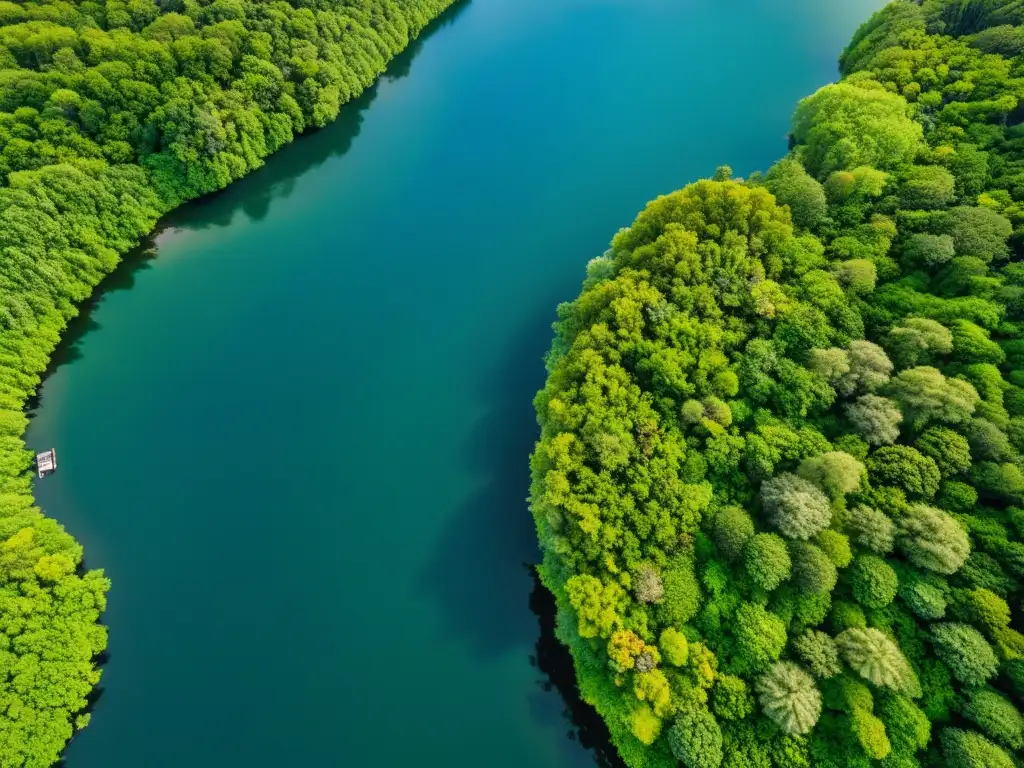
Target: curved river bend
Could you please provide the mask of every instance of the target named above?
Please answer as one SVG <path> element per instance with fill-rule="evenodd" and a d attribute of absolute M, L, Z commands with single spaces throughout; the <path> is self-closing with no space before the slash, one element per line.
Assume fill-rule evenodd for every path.
<path fill-rule="evenodd" d="M 108 613 L 110 654 L 91 726 L 67 749 L 67 768 L 175 768 L 328 766 L 550 768 L 592 765 L 545 674 L 531 663 L 540 631 L 529 605 L 535 534 L 526 508 L 527 456 L 536 432 L 530 400 L 539 386 L 556 303 L 576 295 L 586 264 L 648 199 L 730 163 L 743 176 L 783 154 L 789 115 L 797 99 L 835 77 L 835 58 L 854 30 L 883 0 L 473 0 L 456 8 L 333 126 L 294 144 L 249 178 L 172 216 L 164 230 L 117 272 L 92 310 L 73 330 L 42 393 L 29 436 L 32 447 L 58 447 L 62 470 L 39 485 L 39 501 L 85 544 L 89 567 L 104 567 L 114 582 Z"/>

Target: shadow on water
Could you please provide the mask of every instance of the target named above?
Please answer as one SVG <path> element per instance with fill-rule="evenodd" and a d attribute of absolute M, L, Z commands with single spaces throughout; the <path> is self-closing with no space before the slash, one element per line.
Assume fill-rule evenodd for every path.
<path fill-rule="evenodd" d="M 289 197 L 300 176 L 333 158 L 346 154 L 360 133 L 364 114 L 378 95 L 379 84 L 374 84 L 363 95 L 343 106 L 336 121 L 322 129 L 308 132 L 267 159 L 266 165 L 226 188 L 187 203 L 164 216 L 150 233 L 143 237 L 139 245 L 125 254 L 117 268 L 100 282 L 89 299 L 80 304 L 78 315 L 70 321 L 44 372 L 43 381 L 60 367 L 82 358 L 81 341 L 87 334 L 101 328 L 94 316 L 96 309 L 110 293 L 132 289 L 139 273 L 152 267 L 150 262 L 159 255 L 159 238 L 178 229 L 198 230 L 229 225 L 239 210 L 253 222 L 265 218 L 274 199 Z M 459 0 L 435 20 L 391 62 L 381 81 L 392 82 L 410 74 L 414 58 L 433 35 L 452 24 L 470 7 L 472 0 Z M 38 392 L 27 401 L 26 412 L 30 418 L 37 413 L 42 395 Z"/>
<path fill-rule="evenodd" d="M 463 461 L 472 476 L 486 478 L 485 484 L 467 500 L 444 531 L 424 575 L 424 585 L 456 632 L 468 642 L 471 652 L 481 659 L 496 657 L 515 647 L 528 647 L 537 635 L 524 609 L 531 587 L 529 576 L 522 566 L 539 560 L 534 526 L 526 502 L 529 481 L 528 458 L 539 433 L 531 402 L 533 394 L 544 384 L 544 369 L 540 358 L 550 336 L 550 318 L 546 315 L 528 326 L 503 357 L 504 363 L 484 378 L 480 387 L 492 407 L 475 426 L 466 441 Z"/>
<path fill-rule="evenodd" d="M 592 753 L 594 764 L 603 768 L 625 768 L 625 764 L 618 755 L 611 742 L 607 727 L 594 708 L 581 699 L 571 656 L 567 648 L 559 642 L 555 635 L 556 607 L 554 597 L 541 583 L 533 568 L 529 570 L 533 581 L 533 588 L 529 600 L 531 610 L 537 618 L 540 632 L 530 663 L 545 677 L 537 683 L 544 695 L 556 690 L 564 704 L 562 715 L 569 727 L 567 737 L 569 741 L 578 741 L 582 747 Z"/>
<path fill-rule="evenodd" d="M 101 685 L 97 685 L 87 694 L 85 707 L 77 713 L 77 717 L 86 716 L 91 716 L 97 705 L 105 693 L 105 688 Z M 101 669 L 109 662 L 110 654 L 106 650 L 94 657 L 93 662 L 97 668 Z M 65 757 L 60 757 L 52 768 L 67 768 L 67 763 Z M 69 744 L 83 731 L 77 729 L 70 739 Z"/>
<path fill-rule="evenodd" d="M 564 765 L 597 765 L 603 768 L 625 768 L 609 740 L 608 730 L 594 709 L 580 699 L 570 653 L 554 636 L 555 608 L 554 599 L 540 583 L 533 566 L 540 558 L 534 525 L 527 504 L 529 471 L 527 459 L 539 435 L 531 396 L 543 386 L 545 374 L 541 358 L 551 339 L 551 317 L 547 314 L 526 326 L 503 358 L 504 363 L 482 381 L 482 390 L 494 405 L 471 433 L 465 445 L 465 461 L 472 474 L 489 479 L 465 504 L 444 532 L 424 575 L 425 587 L 442 608 L 443 614 L 477 657 L 486 660 L 517 649 L 533 648 L 529 662 L 540 674 L 529 705 L 535 719 L 549 726 L 560 714 L 552 709 L 551 693 L 561 696 L 561 717 L 568 726 Z M 541 305 L 555 307 L 559 296 L 553 296 Z M 575 742 L 591 753 L 582 758 Z"/>

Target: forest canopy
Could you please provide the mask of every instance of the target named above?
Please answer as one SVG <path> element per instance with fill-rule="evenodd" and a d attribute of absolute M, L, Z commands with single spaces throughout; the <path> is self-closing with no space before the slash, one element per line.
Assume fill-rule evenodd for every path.
<path fill-rule="evenodd" d="M 367 88 L 399 52 L 454 0 L 37 0 L 23 3 L 0 0 L 0 768 L 44 768 L 55 762 L 69 738 L 88 723 L 87 703 L 100 674 L 95 661 L 106 647 L 106 629 L 97 623 L 110 585 L 102 572 L 84 570 L 81 546 L 34 505 L 29 471 L 33 459 L 21 440 L 27 421 L 22 411 L 76 307 L 161 215 L 187 200 L 221 188 L 260 166 L 265 158 L 304 131 L 330 123 L 344 104 Z"/>
<path fill-rule="evenodd" d="M 765 173 L 733 180 L 730 169 L 655 200 L 589 265 L 580 297 L 559 307 L 546 386 L 534 399 L 542 434 L 531 459 L 531 505 L 544 555 L 540 577 L 558 600 L 558 636 L 572 651 L 582 696 L 604 717 L 620 754 L 631 768 L 913 768 L 1010 768 L 1024 759 L 1024 615 L 1024 167 L 1024 5 L 1017 0 L 897 0 L 861 27 L 840 59 L 843 79 L 802 100 L 793 117 L 790 153 Z"/>

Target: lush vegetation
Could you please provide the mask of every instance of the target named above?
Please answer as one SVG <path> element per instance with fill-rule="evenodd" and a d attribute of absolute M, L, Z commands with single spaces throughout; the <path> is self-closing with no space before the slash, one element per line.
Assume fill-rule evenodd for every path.
<path fill-rule="evenodd" d="M 97 623 L 109 584 L 101 572 L 83 570 L 81 548 L 60 526 L 33 506 L 29 468 L 32 460 L 21 439 L 26 423 L 22 410 L 76 306 L 162 214 L 186 200 L 220 188 L 260 166 L 263 159 L 306 129 L 323 126 L 337 115 L 340 106 L 370 85 L 391 59 L 453 0 L 77 0 L 0 3 L 0 768 L 50 766 L 74 731 L 88 723 L 87 697 L 100 676 L 94 661 L 106 646 L 106 630 Z"/>
<path fill-rule="evenodd" d="M 532 507 L 544 553 L 541 577 L 558 601 L 558 636 L 572 650 L 582 695 L 600 711 L 628 765 L 697 768 L 991 767 L 1019 765 L 1024 753 L 1024 618 L 1019 607 L 1024 588 L 1024 9 L 1020 0 L 898 0 L 860 29 L 840 61 L 844 78 L 802 101 L 793 116 L 791 153 L 763 175 L 733 181 L 729 170 L 653 201 L 589 267 L 580 297 L 560 307 L 547 384 L 535 401 L 543 433 L 532 459 Z"/>

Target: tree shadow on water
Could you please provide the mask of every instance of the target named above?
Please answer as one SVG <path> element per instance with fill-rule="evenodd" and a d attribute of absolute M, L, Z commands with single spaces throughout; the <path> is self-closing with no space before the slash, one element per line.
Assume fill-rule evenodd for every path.
<path fill-rule="evenodd" d="M 535 570 L 530 569 L 534 589 L 530 595 L 530 607 L 539 624 L 539 636 L 530 663 L 543 676 L 538 682 L 539 691 L 530 701 L 535 717 L 545 723 L 551 722 L 546 700 L 553 691 L 559 695 L 564 706 L 560 716 L 568 725 L 567 742 L 578 742 L 581 747 L 591 753 L 592 763 L 602 768 L 626 768 L 611 742 L 607 727 L 594 708 L 581 699 L 571 656 L 568 650 L 555 636 L 556 603 L 553 596 L 541 583 Z M 567 748 L 566 764 L 581 764 L 579 750 Z"/>
<path fill-rule="evenodd" d="M 470 496 L 441 535 L 440 542 L 426 570 L 423 583 L 455 630 L 469 643 L 472 652 L 481 659 L 494 658 L 515 647 L 530 647 L 537 633 L 526 609 L 532 582 L 524 564 L 537 562 L 539 557 L 534 526 L 526 501 L 529 484 L 528 457 L 539 434 L 531 399 L 544 382 L 542 355 L 550 339 L 550 317 L 545 317 L 529 325 L 503 358 L 504 363 L 484 378 L 482 388 L 493 407 L 476 425 L 465 444 L 464 463 L 472 476 L 486 478 L 485 483 Z"/>
<path fill-rule="evenodd" d="M 330 160 L 345 155 L 361 132 L 364 116 L 378 95 L 382 83 L 390 83 L 405 77 L 411 72 L 413 62 L 428 40 L 441 30 L 455 22 L 470 5 L 473 0 L 459 0 L 432 23 L 398 55 L 394 57 L 381 77 L 360 96 L 343 105 L 336 120 L 323 128 L 310 130 L 297 137 L 294 142 L 268 158 L 264 166 L 225 188 L 186 204 L 169 216 L 171 223 L 188 221 L 188 229 L 205 229 L 230 225 L 240 210 L 251 222 L 265 219 L 274 200 L 290 197 L 300 177 Z M 197 216 L 195 210 L 202 207 L 202 214 Z"/>
<path fill-rule="evenodd" d="M 263 167 L 225 188 L 184 204 L 163 217 L 151 233 L 143 237 L 138 246 L 126 253 L 118 267 L 100 282 L 89 299 L 80 304 L 78 315 L 70 321 L 42 376 L 43 381 L 61 366 L 82 358 L 81 341 L 87 334 L 100 329 L 94 312 L 108 294 L 132 288 L 139 273 L 152 267 L 150 262 L 159 255 L 159 236 L 177 229 L 198 230 L 229 225 L 240 210 L 250 221 L 260 221 L 267 215 L 274 200 L 287 197 L 293 192 L 297 179 L 331 159 L 346 154 L 361 131 L 364 115 L 378 95 L 379 81 L 369 88 L 360 96 L 342 107 L 337 119 L 322 129 L 309 131 L 267 159 Z M 414 60 L 428 39 L 457 20 L 471 4 L 472 0 L 459 0 L 435 20 L 391 62 L 381 81 L 397 80 L 409 74 Z M 32 418 L 41 404 L 41 388 L 26 404 L 27 413 Z"/>
<path fill-rule="evenodd" d="M 41 378 L 43 382 L 59 368 L 82 358 L 81 344 L 86 335 L 102 328 L 95 318 L 96 310 L 109 294 L 133 289 L 138 274 L 151 268 L 151 262 L 158 254 L 157 237 L 169 227 L 161 224 L 134 248 L 125 254 L 118 266 L 99 283 L 89 298 L 79 304 L 77 315 L 68 322 Z M 41 404 L 44 389 L 40 387 L 26 400 L 26 413 L 32 419 Z"/>

